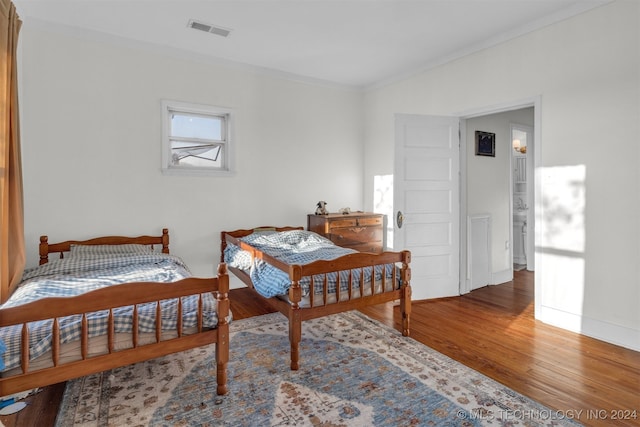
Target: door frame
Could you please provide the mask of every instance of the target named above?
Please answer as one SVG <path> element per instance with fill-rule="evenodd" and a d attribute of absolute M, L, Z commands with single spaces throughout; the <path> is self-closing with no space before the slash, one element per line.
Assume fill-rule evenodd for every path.
<path fill-rule="evenodd" d="M 481 107 L 462 111 L 451 114 L 460 118 L 461 143 L 460 148 L 460 222 L 460 261 L 459 265 L 460 271 L 460 295 L 465 294 L 471 291 L 470 272 L 468 268 L 468 262 L 467 255 L 468 251 L 467 226 L 468 209 L 467 204 L 467 161 L 466 163 L 468 141 L 466 139 L 466 120 L 468 119 L 532 107 L 534 108 L 534 134 L 533 147 L 527 149 L 532 151 L 533 167 L 531 172 L 534 179 L 533 204 L 528 216 L 528 221 L 532 221 L 534 242 L 529 246 L 538 247 L 537 243 L 541 241 L 542 206 L 537 202 L 541 196 L 541 187 L 540 180 L 535 178 L 536 172 L 542 165 L 541 152 L 541 95 L 535 96 L 489 106 Z M 537 251 L 533 251 L 534 263 L 537 273 L 534 277 L 534 288 L 535 316 L 537 317 L 540 309 L 541 291 L 540 273 L 542 267 Z"/>

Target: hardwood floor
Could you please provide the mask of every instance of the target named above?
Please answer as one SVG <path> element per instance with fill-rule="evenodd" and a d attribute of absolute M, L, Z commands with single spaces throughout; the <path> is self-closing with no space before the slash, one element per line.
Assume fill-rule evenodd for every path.
<path fill-rule="evenodd" d="M 411 331 L 412 338 L 551 408 L 560 411 L 587 426 L 640 426 L 640 353 L 556 328 L 535 320 L 533 316 L 533 273 L 523 271 L 515 273 L 515 281 L 500 285 L 482 288 L 460 297 L 414 302 L 412 306 Z M 14 415 L 0 417 L 5 426 L 53 426 L 64 387 L 64 383 L 46 388 L 25 400 L 28 404 L 27 408 Z M 232 309 L 235 320 L 271 312 L 249 289 L 231 290 Z M 390 303 L 362 309 L 365 314 L 395 328 L 400 329 L 399 308 Z"/>
<path fill-rule="evenodd" d="M 458 297 L 412 303 L 411 337 L 432 348 L 549 407 L 575 417 L 583 424 L 597 426 L 613 425 L 640 426 L 640 353 L 547 325 L 534 319 L 533 287 L 533 272 L 515 272 L 515 280 L 506 284 L 486 287 Z M 366 314 L 398 329 L 400 324 L 399 312 L 380 305 L 362 310 Z"/>

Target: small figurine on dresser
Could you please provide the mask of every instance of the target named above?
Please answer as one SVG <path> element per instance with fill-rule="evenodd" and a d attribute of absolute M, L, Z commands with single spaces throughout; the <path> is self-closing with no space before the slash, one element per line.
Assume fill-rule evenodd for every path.
<path fill-rule="evenodd" d="M 328 202 L 323 201 L 319 201 L 317 204 L 317 207 L 315 213 L 317 215 L 328 215 L 329 213 L 326 207 L 327 203 Z"/>

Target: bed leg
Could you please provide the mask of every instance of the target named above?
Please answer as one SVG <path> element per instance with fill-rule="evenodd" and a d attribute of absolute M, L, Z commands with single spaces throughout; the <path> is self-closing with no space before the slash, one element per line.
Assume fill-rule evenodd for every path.
<path fill-rule="evenodd" d="M 291 285 L 289 289 L 289 298 L 291 305 L 289 309 L 289 331 L 291 366 L 291 370 L 298 370 L 299 366 L 299 345 L 301 340 L 302 330 L 302 322 L 299 304 L 301 300 L 301 288 L 299 282 L 302 276 L 302 271 L 301 266 L 295 265 L 290 267 L 290 271 Z"/>
<path fill-rule="evenodd" d="M 411 270 L 409 266 L 411 259 L 411 253 L 408 251 L 403 251 L 403 259 L 402 274 L 403 286 L 401 296 L 402 331 L 403 336 L 409 336 L 410 334 L 411 297 L 412 291 L 410 283 L 411 283 Z"/>
<path fill-rule="evenodd" d="M 229 359 L 229 323 L 227 319 L 229 315 L 230 307 L 230 303 L 228 298 L 229 286 L 229 280 L 227 271 L 227 267 L 225 263 L 221 263 L 218 268 L 218 281 L 219 285 L 217 295 L 219 321 L 217 327 L 217 340 L 215 345 L 216 357 L 216 363 L 217 395 L 224 395 L 228 393 L 227 384 L 227 366 Z"/>
<path fill-rule="evenodd" d="M 289 336 L 291 352 L 291 370 L 299 370 L 299 346 L 301 339 L 301 331 L 302 327 L 301 323 L 301 318 L 299 308 L 295 309 L 292 309 L 290 313 L 289 324 Z"/>
<path fill-rule="evenodd" d="M 217 387 L 217 395 L 224 395 L 228 393 L 227 384 L 227 367 L 229 355 L 229 324 L 225 324 L 217 327 L 219 328 L 218 335 L 218 341 L 216 344 L 216 361 L 217 369 L 216 373 Z"/>
<path fill-rule="evenodd" d="M 217 395 L 225 395 L 228 393 L 227 384 L 227 363 L 219 363 L 217 367 Z"/>
<path fill-rule="evenodd" d="M 410 336 L 410 326 L 411 304 L 411 286 L 406 286 L 403 291 L 401 300 L 400 305 L 401 305 L 402 325 L 402 336 Z"/>

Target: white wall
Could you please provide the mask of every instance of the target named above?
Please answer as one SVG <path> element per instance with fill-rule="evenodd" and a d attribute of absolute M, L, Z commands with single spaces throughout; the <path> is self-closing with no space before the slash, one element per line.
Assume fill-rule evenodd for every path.
<path fill-rule="evenodd" d="M 170 228 L 172 252 L 184 258 L 196 275 L 212 275 L 219 261 L 219 231 L 266 225 L 306 225 L 306 214 L 314 211 L 317 200 L 326 200 L 334 211 L 343 205 L 362 210 L 362 94 L 349 89 L 300 83 L 230 65 L 210 63 L 125 44 L 117 40 L 102 40 L 89 34 L 76 35 L 64 29 L 32 25 L 26 21 L 21 32 L 20 99 L 24 173 L 25 209 L 25 234 L 29 267 L 37 264 L 37 244 L 40 234 L 48 234 L 51 241 L 86 238 L 107 234 L 129 235 L 158 234 L 164 226 Z M 161 174 L 161 98 L 234 108 L 236 114 L 235 133 L 237 174 L 231 178 L 171 176 Z"/>
<path fill-rule="evenodd" d="M 538 198 L 536 205 L 536 315 L 544 321 L 632 348 L 640 349 L 640 271 L 638 267 L 640 256 L 640 188 L 638 136 L 640 132 L 640 2 L 622 0 L 614 2 L 516 39 L 426 71 L 406 80 L 368 91 L 365 97 L 365 207 L 372 206 L 373 176 L 393 173 L 393 113 L 453 115 L 540 96 L 539 166 L 537 170 Z M 575 190 L 572 201 L 582 200 L 582 205 L 564 206 L 559 184 L 572 185 Z M 572 233 L 558 233 L 557 222 L 571 224 Z"/>

